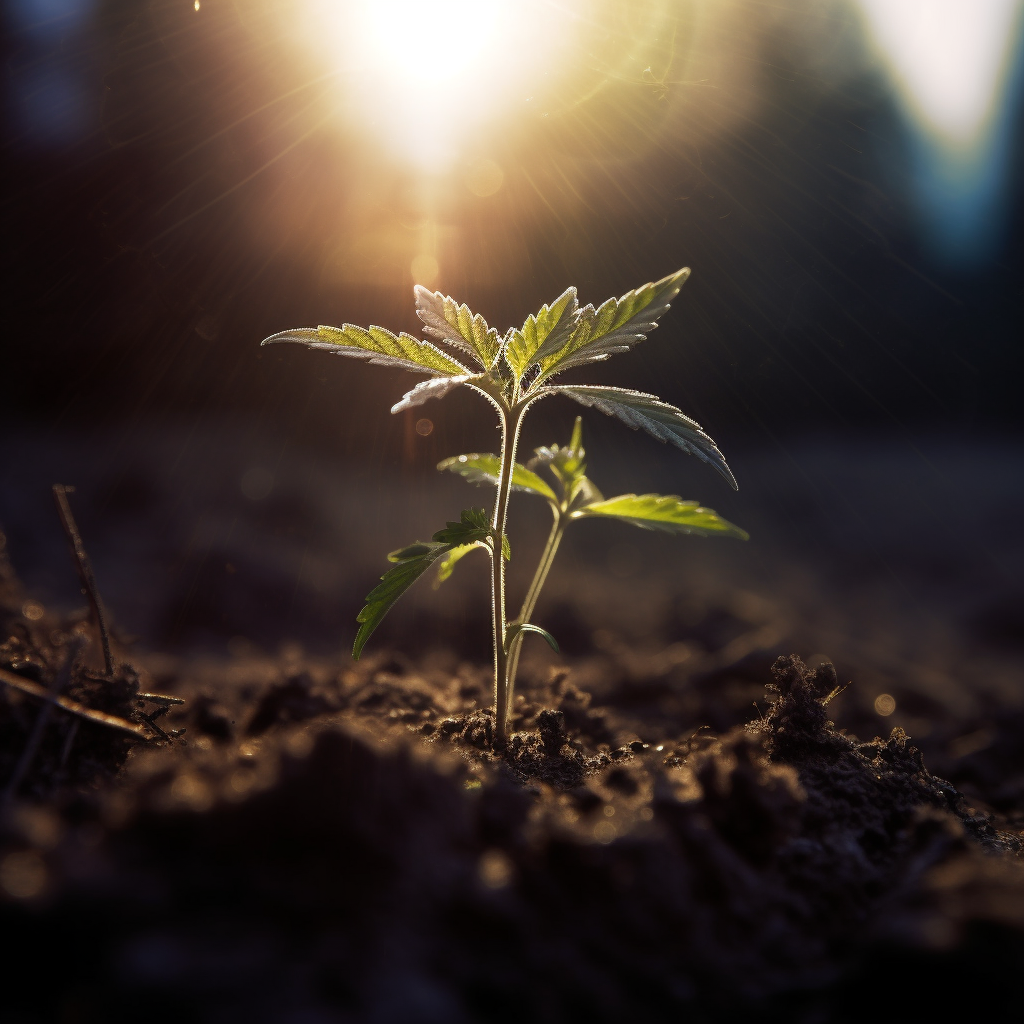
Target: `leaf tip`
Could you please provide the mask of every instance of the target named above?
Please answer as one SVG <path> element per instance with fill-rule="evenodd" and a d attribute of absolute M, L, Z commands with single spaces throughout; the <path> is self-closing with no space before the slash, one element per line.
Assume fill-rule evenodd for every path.
<path fill-rule="evenodd" d="M 316 328 L 299 328 L 276 333 L 263 339 L 260 343 L 260 348 L 270 344 L 287 343 L 308 343 L 318 338 L 318 332 Z"/>
<path fill-rule="evenodd" d="M 569 447 L 574 453 L 579 453 L 582 446 L 582 416 L 578 415 L 575 419 L 574 425 L 570 441 Z"/>

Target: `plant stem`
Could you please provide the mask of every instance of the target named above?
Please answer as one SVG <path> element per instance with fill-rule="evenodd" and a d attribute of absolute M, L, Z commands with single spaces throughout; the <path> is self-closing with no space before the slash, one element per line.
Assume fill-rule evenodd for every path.
<path fill-rule="evenodd" d="M 526 623 L 530 621 L 538 599 L 556 555 L 563 535 L 569 519 L 562 510 L 555 512 L 555 518 L 545 547 L 526 596 L 515 622 Z M 523 636 L 521 632 L 514 639 L 510 647 L 507 670 L 507 687 L 510 694 L 514 693 L 514 688 Z"/>
<path fill-rule="evenodd" d="M 507 743 L 511 698 L 508 676 L 508 652 L 505 645 L 507 626 L 505 606 L 505 571 L 502 540 L 504 536 L 513 470 L 521 425 L 526 410 L 524 405 L 501 411 L 502 442 L 501 449 L 501 467 L 492 525 L 493 534 L 491 558 L 492 570 L 492 618 L 494 649 L 496 744 L 501 747 Z"/>

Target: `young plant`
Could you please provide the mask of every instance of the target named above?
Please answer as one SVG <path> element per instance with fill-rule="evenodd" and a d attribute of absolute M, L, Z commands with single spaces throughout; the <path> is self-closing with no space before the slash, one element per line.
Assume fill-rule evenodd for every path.
<path fill-rule="evenodd" d="M 572 522 L 586 518 L 611 518 L 643 528 L 670 533 L 704 536 L 729 536 L 746 540 L 749 534 L 709 509 L 674 495 L 628 493 L 606 499 L 586 474 L 585 451 L 582 442 L 582 418 L 577 416 L 571 438 L 567 446 L 540 447 L 527 465 L 515 463 L 510 489 L 535 494 L 546 501 L 553 515 L 553 524 L 534 575 L 518 614 L 508 625 L 513 634 L 509 644 L 507 685 L 510 702 L 513 695 L 520 650 L 524 631 L 539 631 L 557 651 L 557 646 L 548 633 L 531 624 L 534 610 L 553 563 L 566 528 Z M 470 482 L 497 485 L 500 479 L 500 458 L 493 454 L 474 453 L 448 458 L 438 464 L 438 470 L 454 472 Z M 456 562 L 473 548 L 486 545 L 478 541 L 451 549 L 440 564 L 435 588 L 450 576 Z M 534 469 L 547 469 L 554 480 L 552 488 Z"/>
<path fill-rule="evenodd" d="M 717 446 L 695 421 L 653 395 L 624 388 L 554 383 L 559 374 L 630 350 L 653 330 L 691 272 L 687 268 L 599 305 L 580 306 L 573 287 L 502 336 L 465 305 L 418 285 L 414 289 L 418 317 L 437 344 L 402 333 L 397 336 L 381 327 L 323 326 L 286 331 L 267 338 L 262 344 L 295 343 L 429 376 L 391 408 L 395 414 L 465 385 L 485 397 L 497 411 L 502 434 L 499 454 L 458 457 L 468 478 L 493 481 L 497 489 L 493 510 L 469 509 L 426 542 L 419 542 L 388 554 L 394 565 L 370 593 L 359 615 L 353 655 L 357 659 L 370 635 L 399 596 L 439 558 L 441 578 L 448 576 L 458 559 L 478 545 L 490 553 L 496 740 L 500 747 L 507 739 L 515 671 L 523 633 L 538 632 L 554 645 L 553 639 L 529 620 L 568 521 L 586 516 L 610 516 L 654 528 L 746 536 L 712 512 L 670 495 L 624 495 L 605 501 L 585 476 L 579 425 L 568 448 L 538 449 L 538 459 L 551 470 L 557 490 L 515 460 L 523 419 L 535 401 L 561 394 L 670 443 L 712 465 L 735 490 L 737 483 Z M 532 490 L 549 500 L 556 515 L 555 525 L 519 617 L 510 621 L 506 614 L 505 563 L 510 556 L 505 527 L 511 490 Z"/>

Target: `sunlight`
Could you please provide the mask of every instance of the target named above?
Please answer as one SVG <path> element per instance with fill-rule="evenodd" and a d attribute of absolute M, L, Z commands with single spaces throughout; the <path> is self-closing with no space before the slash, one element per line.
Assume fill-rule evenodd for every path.
<path fill-rule="evenodd" d="M 306 39 L 335 65 L 342 77 L 352 116 L 371 128 L 384 145 L 401 158 L 426 171 L 442 171 L 452 165 L 466 147 L 467 132 L 494 119 L 514 105 L 527 101 L 532 85 L 543 78 L 555 48 L 571 35 L 565 28 L 573 16 L 568 5 L 554 5 L 533 0 L 363 0 L 343 5 L 327 0 L 307 0 Z"/>
<path fill-rule="evenodd" d="M 507 18 L 512 5 L 505 0 L 370 0 L 357 6 L 356 31 L 375 50 L 377 60 L 391 74 L 410 83 L 432 86 L 449 81 L 476 67 L 481 69 L 500 22 Z"/>

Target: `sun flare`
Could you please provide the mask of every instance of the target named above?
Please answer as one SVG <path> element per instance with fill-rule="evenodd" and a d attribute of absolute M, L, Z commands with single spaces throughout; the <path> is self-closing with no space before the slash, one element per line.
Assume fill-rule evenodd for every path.
<path fill-rule="evenodd" d="M 576 17 L 571 7 L 528 0 L 365 0 L 343 5 L 327 0 L 308 0 L 305 33 L 308 44 L 340 74 L 349 114 L 372 130 L 376 138 L 397 156 L 424 170 L 438 171 L 454 164 L 468 130 L 494 120 L 509 108 L 526 101 L 532 88 L 542 80 L 556 48 L 567 36 L 568 22 Z"/>
<path fill-rule="evenodd" d="M 413 0 L 370 0 L 357 5 L 354 21 L 357 33 L 376 53 L 377 60 L 394 76 L 407 82 L 435 88 L 469 72 L 480 71 L 500 23 L 510 16 L 513 5 L 504 0 L 430 0 L 424 3 Z"/>

